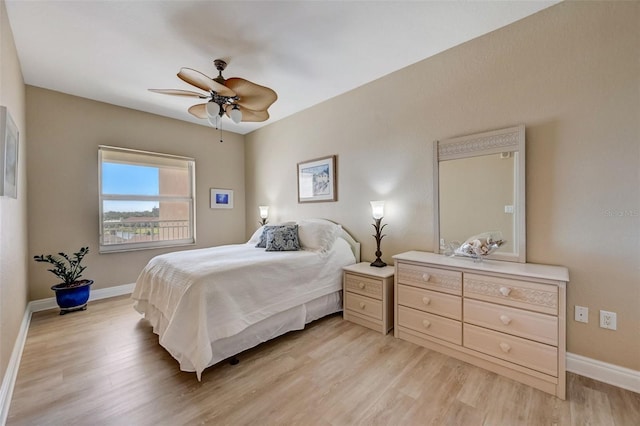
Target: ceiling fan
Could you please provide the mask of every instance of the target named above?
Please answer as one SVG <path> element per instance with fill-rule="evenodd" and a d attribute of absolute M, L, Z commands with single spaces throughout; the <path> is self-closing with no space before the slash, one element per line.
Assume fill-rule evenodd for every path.
<path fill-rule="evenodd" d="M 189 107 L 188 112 L 200 119 L 206 119 L 217 128 L 220 118 L 226 114 L 234 123 L 247 122 L 265 122 L 269 117 L 267 110 L 277 99 L 277 94 L 271 89 L 237 77 L 226 79 L 222 76 L 222 72 L 228 64 L 222 59 L 215 59 L 214 64 L 219 73 L 217 77 L 212 79 L 200 72 L 190 68 L 181 68 L 177 75 L 182 80 L 206 92 L 206 93 L 177 89 L 148 89 L 152 92 L 177 96 L 194 97 L 208 101 Z"/>

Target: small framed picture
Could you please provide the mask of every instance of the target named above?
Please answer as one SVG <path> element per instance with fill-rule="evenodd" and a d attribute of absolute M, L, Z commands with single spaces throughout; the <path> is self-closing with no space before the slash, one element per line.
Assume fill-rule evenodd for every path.
<path fill-rule="evenodd" d="M 0 106 L 0 196 L 5 196 L 13 198 L 17 198 L 18 160 L 19 134 L 17 126 L 13 121 L 6 107 Z"/>
<path fill-rule="evenodd" d="M 215 209 L 232 209 L 234 204 L 233 195 L 233 190 L 223 189 L 211 188 L 210 193 L 210 208 Z"/>
<path fill-rule="evenodd" d="M 297 164 L 298 186 L 298 203 L 312 202 L 337 201 L 337 181 L 335 168 L 336 164 L 336 155 L 326 157 L 302 162 Z"/>

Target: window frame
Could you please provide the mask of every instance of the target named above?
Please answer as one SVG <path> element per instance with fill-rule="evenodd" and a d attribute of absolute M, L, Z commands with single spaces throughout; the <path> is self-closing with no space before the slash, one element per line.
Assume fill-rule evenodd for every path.
<path fill-rule="evenodd" d="M 147 151 L 103 145 L 98 146 L 98 191 L 99 213 L 99 253 L 106 253 L 123 252 L 194 245 L 196 244 L 196 183 L 195 158 L 186 157 Z M 146 201 L 169 202 L 189 202 L 189 228 L 190 238 L 111 244 L 104 244 L 104 213 L 103 209 L 104 201 Z M 143 166 L 158 167 L 158 163 L 164 161 L 182 161 L 186 162 L 189 178 L 189 196 L 144 195 L 126 194 L 103 194 L 103 155 L 104 151 L 132 157 L 139 156 L 140 161 L 130 163 Z M 149 160 L 155 157 L 159 161 L 155 163 Z M 147 156 L 147 162 L 142 160 Z"/>

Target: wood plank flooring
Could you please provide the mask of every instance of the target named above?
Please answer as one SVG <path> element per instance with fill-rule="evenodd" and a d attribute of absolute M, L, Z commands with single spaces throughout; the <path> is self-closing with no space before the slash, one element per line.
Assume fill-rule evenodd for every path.
<path fill-rule="evenodd" d="M 568 374 L 568 399 L 563 401 L 542 392 L 446 356 L 342 320 L 341 315 L 333 315 L 309 325 L 305 331 L 293 332 L 241 354 L 238 366 L 221 363 L 206 370 L 200 383 L 193 373 L 180 372 L 177 363 L 159 344 L 148 323 L 135 312 L 128 296 L 91 302 L 87 311 L 60 316 L 54 310 L 33 314 L 9 413 L 7 425 L 404 425 L 640 425 L 640 395 L 572 374 Z"/>

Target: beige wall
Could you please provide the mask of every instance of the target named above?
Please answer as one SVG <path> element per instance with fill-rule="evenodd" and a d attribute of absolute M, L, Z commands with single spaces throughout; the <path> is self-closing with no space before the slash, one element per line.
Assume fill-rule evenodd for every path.
<path fill-rule="evenodd" d="M 219 134 L 215 129 L 166 118 L 35 87 L 27 86 L 27 127 L 30 137 L 28 152 L 29 204 L 29 255 L 74 251 L 84 245 L 89 245 L 91 251 L 86 260 L 87 269 L 82 277 L 95 280 L 93 290 L 134 282 L 142 268 L 151 257 L 174 249 L 159 249 L 119 253 L 99 254 L 98 169 L 97 149 L 100 144 L 192 157 L 196 159 L 196 212 L 197 248 L 215 245 L 241 242 L 244 238 L 245 220 L 244 189 L 244 137 L 236 134 L 225 134 L 223 143 L 219 143 Z M 54 296 L 49 288 L 57 280 L 40 264 L 29 262 L 30 299 L 35 300 Z M 234 210 L 209 209 L 209 191 L 211 187 L 234 189 Z"/>
<path fill-rule="evenodd" d="M 640 371 L 640 194 L 639 190 L 640 150 L 639 42 L 640 2 L 564 2 L 509 26 L 472 41 L 249 134 L 246 138 L 247 235 L 255 229 L 259 205 L 270 205 L 271 220 L 322 216 L 340 222 L 362 242 L 363 259 L 372 260 L 375 249 L 368 201 L 378 199 L 387 200 L 385 238 L 382 243 L 383 258 L 389 263 L 393 254 L 412 249 L 433 250 L 432 141 L 525 123 L 527 147 L 527 248 L 528 262 L 567 265 L 571 278 L 568 290 L 568 352 Z M 297 204 L 295 163 L 332 154 L 338 155 L 338 202 Z M 597 327 L 600 308 L 618 313 L 618 331 L 611 331 Z M 588 325 L 572 320 L 574 304 L 590 307 Z"/>
<path fill-rule="evenodd" d="M 19 131 L 18 176 L 18 199 L 0 197 L 0 378 L 4 376 L 17 337 L 27 304 L 27 259 L 28 255 L 27 244 L 27 202 L 26 159 L 27 134 L 25 123 L 25 88 L 12 34 L 7 17 L 4 0 L 0 2 L 0 105 L 7 107 Z"/>

